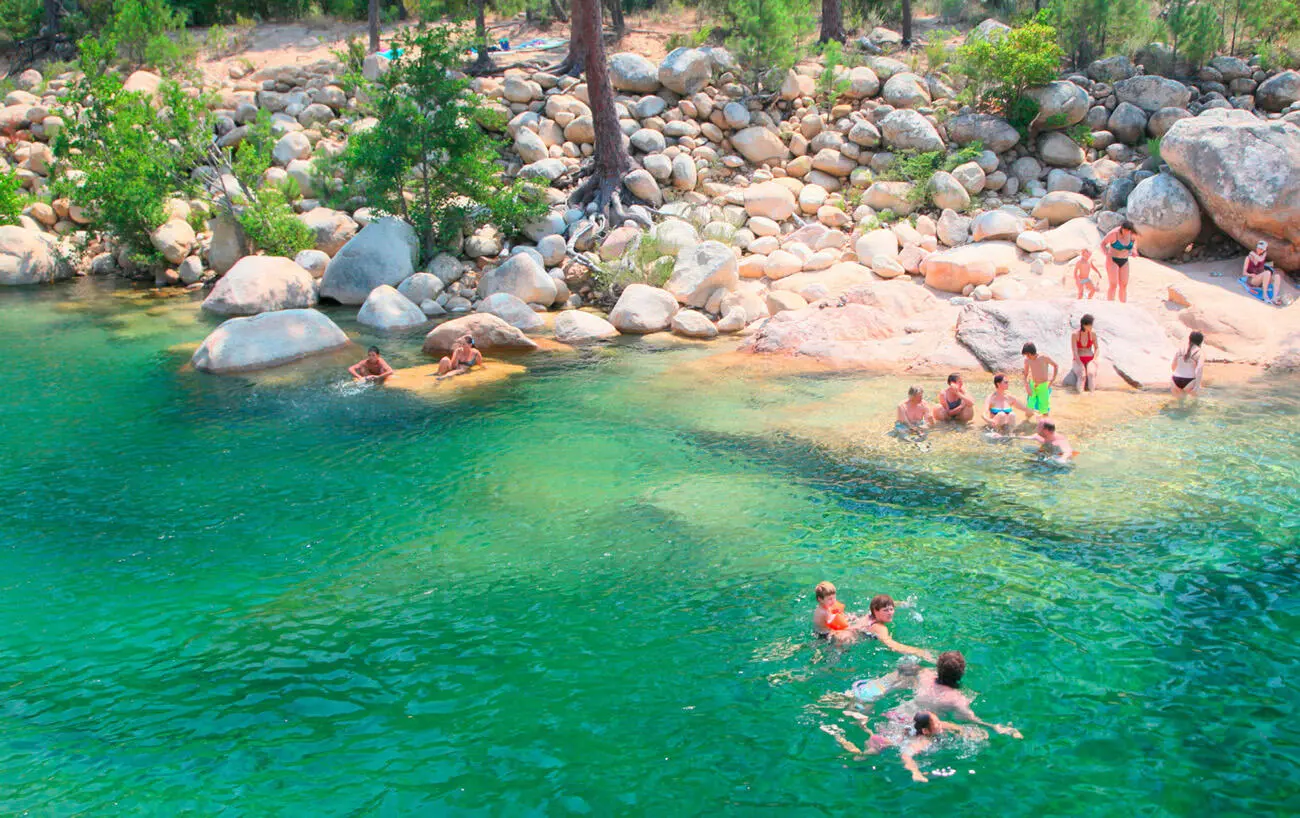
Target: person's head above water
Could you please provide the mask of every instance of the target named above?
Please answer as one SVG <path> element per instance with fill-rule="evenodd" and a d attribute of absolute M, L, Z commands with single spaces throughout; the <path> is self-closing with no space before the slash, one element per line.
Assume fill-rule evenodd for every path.
<path fill-rule="evenodd" d="M 816 598 L 819 604 L 824 602 L 828 599 L 834 599 L 837 593 L 836 588 L 830 581 L 822 581 L 815 588 L 815 592 Z"/>
<path fill-rule="evenodd" d="M 908 388 L 908 399 L 912 402 L 919 402 L 923 397 L 924 393 L 922 388 L 914 385 Z"/>
<path fill-rule="evenodd" d="M 1094 323 L 1094 316 L 1090 314 L 1084 314 L 1080 320 L 1080 328 L 1083 329 L 1092 327 Z"/>
<path fill-rule="evenodd" d="M 1055 433 L 1056 427 L 1054 422 L 1047 420 L 1042 420 L 1039 425 L 1040 431 L 1051 433 Z"/>
<path fill-rule="evenodd" d="M 1022 354 L 1031 357 L 1038 355 L 1036 345 L 1032 342 L 1026 342 L 1022 347 Z"/>
<path fill-rule="evenodd" d="M 936 664 L 936 680 L 938 684 L 954 688 L 958 688 L 966 668 L 966 662 L 960 651 L 953 650 L 942 653 L 938 656 Z"/>
<path fill-rule="evenodd" d="M 884 594 L 878 594 L 871 600 L 869 608 L 872 617 L 876 622 L 889 623 L 892 619 L 894 614 L 895 606 L 894 600 L 888 595 Z"/>
<path fill-rule="evenodd" d="M 913 730 L 918 735 L 933 735 L 939 731 L 939 721 L 932 712 L 926 711 L 922 711 L 914 715 Z"/>

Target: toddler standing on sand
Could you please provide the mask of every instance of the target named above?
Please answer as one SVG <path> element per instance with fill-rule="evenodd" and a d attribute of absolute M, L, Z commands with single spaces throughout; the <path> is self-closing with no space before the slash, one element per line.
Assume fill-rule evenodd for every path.
<path fill-rule="evenodd" d="M 1085 290 L 1089 299 L 1093 298 L 1098 292 L 1098 287 L 1092 278 L 1092 274 L 1095 268 L 1091 249 L 1084 248 L 1076 261 L 1073 270 L 1077 293 L 1077 298 L 1081 300 L 1085 298 Z"/>

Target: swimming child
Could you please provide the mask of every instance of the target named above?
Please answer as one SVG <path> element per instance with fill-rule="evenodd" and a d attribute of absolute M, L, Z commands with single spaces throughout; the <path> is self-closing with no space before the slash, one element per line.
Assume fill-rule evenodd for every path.
<path fill-rule="evenodd" d="M 908 398 L 898 406 L 895 430 L 901 434 L 913 434 L 926 431 L 930 427 L 933 414 L 933 409 L 924 400 L 924 394 L 922 388 L 918 386 L 911 386 L 908 390 Z"/>
<path fill-rule="evenodd" d="M 1039 442 L 1038 454 L 1060 465 L 1066 465 L 1075 454 L 1066 436 L 1056 431 L 1054 422 L 1044 419 L 1039 422 L 1037 434 L 1021 438 Z"/>
<path fill-rule="evenodd" d="M 818 638 L 842 642 L 852 641 L 858 634 L 854 628 L 857 618 L 846 613 L 844 604 L 838 601 L 836 587 L 828 581 L 823 581 L 816 586 L 815 593 L 817 604 L 813 612 L 813 630 Z"/>
<path fill-rule="evenodd" d="M 885 675 L 880 677 L 855 681 L 845 695 L 850 697 L 858 704 L 870 704 L 896 689 L 915 688 L 920 668 L 918 657 L 905 655 L 899 659 L 896 669 Z"/>
<path fill-rule="evenodd" d="M 974 418 L 974 402 L 965 391 L 962 377 L 957 372 L 947 376 L 947 388 L 939 394 L 939 402 L 934 409 L 934 418 L 936 422 L 948 420 L 964 423 L 968 423 Z"/>
<path fill-rule="evenodd" d="M 1201 348 L 1205 337 L 1201 331 L 1193 331 L 1189 336 L 1187 348 L 1176 354 L 1171 364 L 1172 374 L 1171 393 L 1180 398 L 1196 394 L 1201 386 L 1204 362 Z"/>
<path fill-rule="evenodd" d="M 989 728 L 1002 735 L 1007 735 L 1017 739 L 1024 738 L 1016 728 L 986 722 L 975 714 L 970 706 L 970 697 L 960 690 L 960 683 L 966 669 L 966 663 L 961 651 L 942 652 L 938 657 L 935 670 L 923 669 L 918 673 L 916 693 L 912 700 L 899 708 L 898 712 L 928 712 L 950 714 L 961 720 Z"/>
<path fill-rule="evenodd" d="M 1085 248 L 1076 260 L 1073 270 L 1074 279 L 1077 291 L 1077 298 L 1081 300 L 1085 298 L 1085 290 L 1089 299 L 1094 298 L 1098 291 L 1098 286 L 1092 278 L 1092 274 L 1096 268 L 1091 249 Z"/>
<path fill-rule="evenodd" d="M 1023 412 L 1027 420 L 1032 414 L 1028 407 L 1009 392 L 1009 381 L 1006 375 L 999 373 L 994 376 L 994 390 L 986 400 L 984 420 L 995 433 L 1008 436 L 1013 434 L 1016 424 L 1013 412 L 1018 409 Z"/>
<path fill-rule="evenodd" d="M 1077 374 L 1077 386 L 1080 391 L 1094 391 L 1099 348 L 1096 334 L 1093 330 L 1094 318 L 1091 314 L 1084 314 L 1080 320 L 1080 328 L 1071 335 L 1074 369 Z"/>
<path fill-rule="evenodd" d="M 349 368 L 349 372 L 358 383 L 363 381 L 383 384 L 387 378 L 393 375 L 394 371 L 388 363 L 381 357 L 379 347 L 371 346 L 368 350 L 366 358 Z"/>
<path fill-rule="evenodd" d="M 933 662 L 935 657 L 930 651 L 901 644 L 891 637 L 888 626 L 893 620 L 895 612 L 895 601 L 885 593 L 874 596 L 870 604 L 869 615 L 864 624 L 863 632 L 880 641 L 883 646 L 898 653 L 909 654 Z"/>
<path fill-rule="evenodd" d="M 932 748 L 935 742 L 946 736 L 960 737 L 975 741 L 988 739 L 988 733 L 980 728 L 943 721 L 930 711 L 917 712 L 910 720 L 892 717 L 880 727 L 880 732 L 873 731 L 868 725 L 866 716 L 846 710 L 845 714 L 855 718 L 869 737 L 865 747 L 859 748 L 846 738 L 838 726 L 822 725 L 822 730 L 832 736 L 842 748 L 860 758 L 877 754 L 890 747 L 899 747 L 902 764 L 916 783 L 927 783 L 928 779 L 920 769 L 914 757 Z"/>
<path fill-rule="evenodd" d="M 1022 351 L 1024 358 L 1023 378 L 1027 396 L 1026 404 L 1033 413 L 1043 415 L 1050 415 L 1050 399 L 1051 389 L 1060 370 L 1056 362 L 1048 356 L 1039 354 L 1033 342 L 1023 344 Z"/>

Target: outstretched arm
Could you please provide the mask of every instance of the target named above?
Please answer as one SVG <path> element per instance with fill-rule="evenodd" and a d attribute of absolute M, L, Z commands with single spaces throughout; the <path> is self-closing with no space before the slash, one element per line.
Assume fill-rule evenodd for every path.
<path fill-rule="evenodd" d="M 911 773 L 912 780 L 919 783 L 927 783 L 928 779 L 921 771 L 914 756 L 927 748 L 930 742 L 930 738 L 918 737 L 907 744 L 900 753 L 903 766 Z"/>
<path fill-rule="evenodd" d="M 885 647 L 899 653 L 913 655 L 931 662 L 935 662 L 935 657 L 931 652 L 924 649 L 908 646 L 898 642 L 891 637 L 885 624 L 877 623 L 869 629 Z"/>
<path fill-rule="evenodd" d="M 969 722 L 987 727 L 1002 735 L 1008 735 L 1021 740 L 1023 737 L 1019 731 L 1013 727 L 1000 725 L 987 722 L 978 717 L 967 704 L 954 709 L 956 717 Z"/>

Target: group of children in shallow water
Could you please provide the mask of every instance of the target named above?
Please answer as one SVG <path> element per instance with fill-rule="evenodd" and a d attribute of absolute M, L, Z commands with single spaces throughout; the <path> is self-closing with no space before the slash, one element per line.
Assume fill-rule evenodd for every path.
<path fill-rule="evenodd" d="M 993 390 L 984 403 L 983 419 L 991 434 L 998 438 L 1031 440 L 1039 444 L 1037 454 L 1063 464 L 1076 455 L 1066 436 L 1057 431 L 1055 422 L 1050 419 L 1052 390 L 1060 373 L 1060 366 L 1049 356 L 1039 353 L 1035 344 L 1030 342 L 1022 346 L 1023 364 L 1022 376 L 1026 397 L 1023 402 L 1011 393 L 1008 376 L 1000 373 L 993 376 Z M 895 426 L 896 435 L 914 440 L 936 424 L 947 421 L 968 425 L 975 418 L 975 400 L 966 392 L 962 375 L 955 373 L 948 376 L 946 388 L 940 392 L 937 406 L 926 403 L 922 387 L 910 386 L 907 399 L 898 405 Z M 1085 314 L 1071 337 L 1072 369 L 1079 392 L 1095 390 L 1100 346 L 1092 314 Z M 1180 398 L 1194 395 L 1200 390 L 1204 362 L 1201 349 L 1204 339 L 1202 332 L 1194 331 L 1189 336 L 1187 347 L 1177 353 L 1171 363 L 1171 393 Z M 1025 423 L 1038 419 L 1034 435 L 1016 435 L 1015 410 L 1023 412 Z"/>
<path fill-rule="evenodd" d="M 947 737 L 979 741 L 988 738 L 984 728 L 1019 739 L 1023 736 L 1013 727 L 985 722 L 972 711 L 969 696 L 959 687 L 967 665 L 960 651 L 946 651 L 935 657 L 930 651 L 902 644 L 892 639 L 889 630 L 897 606 L 887 594 L 876 595 L 871 601 L 867 616 L 848 614 L 832 583 L 823 581 L 814 588 L 818 606 L 813 611 L 813 633 L 819 638 L 843 647 L 869 639 L 905 656 L 896 670 L 882 677 L 855 682 L 845 695 L 852 706 L 842 711 L 856 721 L 867 734 L 867 743 L 861 748 L 848 739 L 837 725 L 822 725 L 821 729 L 833 737 L 842 748 L 860 759 L 897 747 L 903 765 L 917 783 L 929 780 L 915 758 Z M 883 721 L 872 728 L 868 714 L 873 703 L 894 690 L 913 690 L 912 699 L 885 712 Z M 922 668 L 918 660 L 935 663 L 936 669 Z M 942 720 L 941 715 L 957 719 L 965 724 Z"/>

